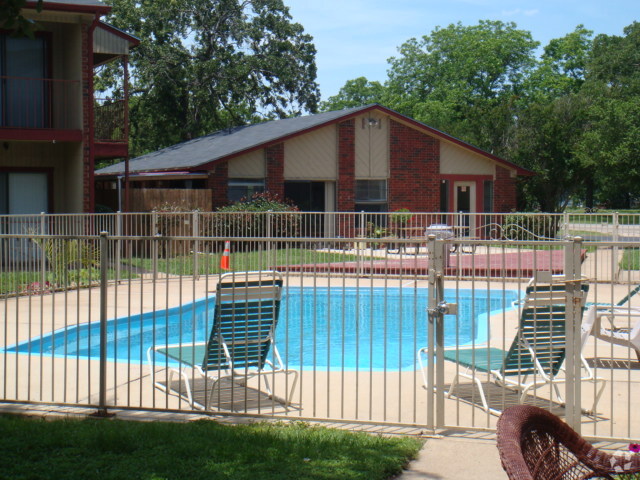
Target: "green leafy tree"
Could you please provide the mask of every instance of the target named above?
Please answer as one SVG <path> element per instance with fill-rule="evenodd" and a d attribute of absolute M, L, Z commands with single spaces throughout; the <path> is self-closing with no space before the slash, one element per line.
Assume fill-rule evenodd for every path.
<path fill-rule="evenodd" d="M 390 59 L 389 79 L 388 83 L 390 106 L 421 121 L 496 153 L 500 153 L 508 141 L 507 137 L 513 116 L 514 97 L 518 96 L 524 80 L 535 64 L 534 52 L 538 45 L 532 38 L 530 32 L 518 29 L 514 23 L 483 20 L 477 25 L 467 26 L 452 24 L 445 28 L 437 28 L 430 34 L 419 39 L 413 38 L 404 43 L 399 49 L 399 56 Z"/>
<path fill-rule="evenodd" d="M 581 191 L 587 181 L 584 165 L 574 153 L 587 127 L 587 113 L 591 100 L 582 94 L 588 57 L 590 53 L 592 32 L 579 25 L 575 30 L 564 37 L 553 39 L 545 46 L 543 55 L 524 83 L 516 110 L 513 140 L 507 151 L 510 158 L 521 165 L 535 172 L 536 176 L 529 178 L 521 184 L 521 194 L 526 209 L 536 209 L 549 212 L 563 211 L 569 199 Z"/>
<path fill-rule="evenodd" d="M 367 80 L 366 77 L 359 77 L 352 80 L 348 80 L 340 90 L 337 95 L 329 97 L 327 101 L 321 103 L 320 111 L 330 111 L 361 106 L 374 103 L 385 104 L 386 89 L 380 82 Z"/>
<path fill-rule="evenodd" d="M 549 212 L 558 212 L 563 211 L 570 197 L 579 190 L 585 178 L 584 164 L 575 155 L 576 144 L 581 140 L 586 124 L 587 100 L 582 96 L 573 94 L 560 96 L 546 101 L 531 102 L 519 113 L 517 129 L 514 136 L 514 147 L 512 151 L 512 159 L 517 163 L 535 172 L 535 176 L 527 179 L 521 184 L 522 196 L 525 202 L 525 208 Z"/>
<path fill-rule="evenodd" d="M 548 101 L 566 94 L 573 94 L 578 93 L 584 83 L 587 65 L 592 46 L 592 40 L 593 32 L 587 29 L 582 25 L 578 25 L 574 31 L 562 37 L 552 39 L 544 49 L 540 62 L 525 82 L 525 91 L 530 101 Z"/>
<path fill-rule="evenodd" d="M 577 149 L 577 153 L 588 173 L 586 176 L 589 180 L 586 191 L 586 202 L 589 207 L 596 201 L 607 203 L 614 208 L 628 208 L 633 200 L 640 197 L 640 23 L 634 22 L 624 29 L 624 36 L 599 35 L 594 39 L 592 53 L 589 60 L 583 94 L 592 99 L 588 114 L 589 125 Z"/>
<path fill-rule="evenodd" d="M 2 0 L 0 7 L 0 28 L 12 31 L 15 36 L 26 36 L 33 37 L 36 27 L 35 22 L 23 15 L 22 11 L 27 5 L 27 0 Z M 43 5 L 43 0 L 36 0 L 36 11 L 41 13 Z"/>
<path fill-rule="evenodd" d="M 302 111 L 316 112 L 319 95 L 316 82 L 315 49 L 310 36 L 305 34 L 302 26 L 291 21 L 288 9 L 281 0 L 177 0 L 169 2 L 141 2 L 134 0 L 113 0 L 113 10 L 108 20 L 116 26 L 140 38 L 141 44 L 131 52 L 131 97 L 130 105 L 132 153 L 138 155 L 222 129 L 254 122 L 261 118 L 283 117 L 298 114 Z M 102 70 L 98 84 L 101 90 L 109 89 L 116 96 L 122 95 L 122 85 L 118 84 L 119 75 L 114 75 L 114 65 Z"/>

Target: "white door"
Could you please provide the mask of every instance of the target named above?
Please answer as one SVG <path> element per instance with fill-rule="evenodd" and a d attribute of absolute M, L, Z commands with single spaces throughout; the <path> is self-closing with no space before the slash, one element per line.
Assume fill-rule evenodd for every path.
<path fill-rule="evenodd" d="M 41 218 L 32 215 L 48 211 L 48 178 L 46 173 L 17 172 L 8 174 L 7 182 L 8 192 L 8 213 L 13 216 L 9 218 L 8 234 L 38 234 L 43 233 Z M 28 239 L 14 239 L 10 248 L 12 258 L 24 260 L 36 260 L 40 258 L 40 249 Z"/>
<path fill-rule="evenodd" d="M 22 173 L 10 173 L 8 176 L 8 206 L 9 214 L 14 215 L 20 215 L 37 214 L 48 211 L 48 179 L 46 173 Z"/>

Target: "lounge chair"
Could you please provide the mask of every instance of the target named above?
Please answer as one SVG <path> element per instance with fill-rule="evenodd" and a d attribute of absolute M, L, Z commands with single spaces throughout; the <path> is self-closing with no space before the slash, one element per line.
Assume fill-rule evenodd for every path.
<path fill-rule="evenodd" d="M 640 309 L 631 307 L 609 307 L 595 304 L 588 307 L 582 326 L 582 331 L 583 343 L 590 334 L 597 338 L 610 343 L 630 348 L 634 350 L 639 361 L 640 361 Z M 630 327 L 620 327 L 620 319 L 622 319 Z M 606 322 L 602 321 L 606 318 Z"/>
<path fill-rule="evenodd" d="M 290 405 L 299 372 L 285 369 L 274 341 L 274 334 L 279 313 L 283 281 L 280 273 L 268 271 L 256 272 L 233 272 L 222 275 L 216 288 L 214 317 L 208 341 L 199 343 L 184 343 L 173 345 L 155 345 L 148 349 L 147 356 L 154 385 L 168 392 L 173 384 L 173 374 L 179 374 L 184 381 L 187 400 L 192 407 L 205 408 L 211 401 L 222 379 L 230 379 L 232 384 L 245 385 L 249 378 L 258 375 L 264 375 L 264 383 L 269 396 L 273 396 L 269 381 L 269 375 L 282 372 L 293 375 L 284 403 Z M 203 405 L 195 402 L 190 381 L 193 370 L 206 379 L 205 385 L 212 387 L 207 401 Z M 155 380 L 155 365 L 170 367 L 166 386 Z M 159 355 L 167 358 L 158 361 Z M 173 368 L 170 363 L 178 363 Z"/>
<path fill-rule="evenodd" d="M 596 448 L 586 441 L 568 425 L 557 416 L 543 409 L 528 405 L 515 405 L 504 410 L 497 423 L 497 446 L 503 467 L 510 480 L 575 480 L 601 478 L 610 479 L 615 478 L 640 480 L 640 455 L 624 452 L 613 455 Z"/>
<path fill-rule="evenodd" d="M 527 286 L 525 299 L 519 307 L 521 312 L 517 334 L 508 350 L 492 347 L 445 349 L 444 359 L 464 366 L 466 370 L 457 372 L 447 393 L 447 398 L 453 396 L 458 385 L 460 377 L 468 378 L 478 387 L 483 409 L 497 415 L 500 411 L 489 406 L 479 374 L 484 374 L 501 386 L 510 387 L 520 391 L 519 403 L 523 403 L 530 392 L 547 385 L 552 385 L 559 400 L 563 401 L 558 385 L 566 381 L 564 375 L 559 376 L 566 352 L 565 312 L 566 298 L 566 285 L 561 277 L 541 276 Z M 581 362 L 587 373 L 580 379 L 602 384 L 596 394 L 593 405 L 594 411 L 605 386 L 605 380 L 595 377 L 585 360 L 581 356 Z M 583 306 L 587 288 L 584 284 L 581 293 Z"/>

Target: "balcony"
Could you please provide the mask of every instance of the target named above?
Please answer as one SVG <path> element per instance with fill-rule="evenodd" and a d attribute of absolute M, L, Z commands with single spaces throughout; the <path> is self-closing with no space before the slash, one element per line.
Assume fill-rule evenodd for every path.
<path fill-rule="evenodd" d="M 7 140 L 66 141 L 81 141 L 82 135 L 81 101 L 80 80 L 69 80 L 0 76 L 0 139 Z"/>
<path fill-rule="evenodd" d="M 0 76 L 0 140 L 61 141 L 82 141 L 82 99 L 80 81 L 36 78 Z M 95 98 L 94 103 L 94 153 L 96 158 L 110 158 L 123 157 L 128 154 L 128 130 L 125 126 L 125 118 L 126 101 L 120 100 Z"/>
<path fill-rule="evenodd" d="M 94 101 L 94 134 L 95 158 L 110 158 L 123 157 L 128 154 L 128 128 L 126 128 L 126 104 L 125 100 L 121 100 L 106 98 L 96 98 Z"/>

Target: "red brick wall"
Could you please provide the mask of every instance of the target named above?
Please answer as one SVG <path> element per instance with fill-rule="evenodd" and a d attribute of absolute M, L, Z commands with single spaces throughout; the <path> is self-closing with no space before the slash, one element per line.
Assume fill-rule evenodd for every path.
<path fill-rule="evenodd" d="M 517 199 L 516 178 L 511 176 L 509 170 L 497 165 L 496 168 L 496 179 L 494 185 L 494 212 L 509 212 L 516 209 L 517 205 Z"/>
<path fill-rule="evenodd" d="M 94 182 L 94 161 L 92 148 L 93 142 L 93 130 L 92 126 L 93 118 L 93 71 L 92 60 L 93 56 L 92 49 L 92 33 L 91 24 L 82 24 L 82 68 L 82 141 L 83 183 L 82 187 L 83 191 L 83 212 L 90 213 L 94 211 L 94 190 L 93 186 Z"/>
<path fill-rule="evenodd" d="M 266 168 L 265 191 L 278 195 L 282 198 L 284 198 L 284 165 L 285 151 L 284 142 L 265 148 Z"/>
<path fill-rule="evenodd" d="M 211 189 L 212 203 L 212 207 L 214 210 L 218 207 L 224 206 L 228 204 L 228 161 L 221 161 L 216 163 L 214 169 L 210 171 L 207 183 L 207 188 Z"/>
<path fill-rule="evenodd" d="M 439 195 L 439 181 L 440 149 L 439 140 L 392 120 L 390 124 L 390 174 L 388 186 L 389 211 L 405 208 L 415 212 L 432 212 L 439 211 L 440 204 Z"/>
<path fill-rule="evenodd" d="M 337 202 L 337 211 L 353 212 L 355 207 L 355 119 L 351 119 L 338 124 L 338 180 L 336 188 Z"/>

